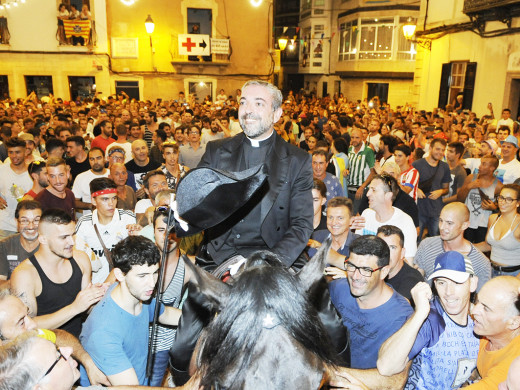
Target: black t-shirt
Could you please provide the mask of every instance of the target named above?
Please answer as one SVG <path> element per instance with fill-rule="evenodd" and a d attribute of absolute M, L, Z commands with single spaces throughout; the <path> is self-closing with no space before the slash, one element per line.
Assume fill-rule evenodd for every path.
<path fill-rule="evenodd" d="M 413 268 L 405 262 L 404 262 L 403 266 L 399 272 L 391 279 L 387 279 L 387 283 L 393 287 L 397 292 L 406 298 L 411 302 L 411 295 L 410 290 L 419 282 L 424 281 L 422 274 L 417 270 Z"/>
<path fill-rule="evenodd" d="M 70 168 L 71 177 L 71 181 L 70 183 L 72 184 L 77 176 L 81 173 L 87 171 L 91 169 L 88 158 L 88 156 L 83 162 L 79 163 L 77 162 L 74 157 L 70 157 L 66 159 L 66 163 Z"/>
<path fill-rule="evenodd" d="M 7 237 L 0 241 L 0 275 L 5 276 L 9 279 L 13 270 L 24 260 L 35 253 L 39 249 L 38 245 L 32 252 L 27 252 L 22 246 L 20 240 L 20 233 Z"/>
<path fill-rule="evenodd" d="M 135 163 L 134 158 L 128 162 L 125 165 L 128 171 L 134 173 L 135 177 L 135 181 L 138 189 L 142 186 L 144 177 L 148 172 L 156 169 L 161 166 L 151 159 L 150 158 L 148 164 L 144 166 L 140 166 Z"/>

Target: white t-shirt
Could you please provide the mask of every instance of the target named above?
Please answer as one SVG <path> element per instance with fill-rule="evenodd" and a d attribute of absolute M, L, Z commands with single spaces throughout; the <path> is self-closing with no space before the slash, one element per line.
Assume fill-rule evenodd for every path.
<path fill-rule="evenodd" d="M 7 207 L 0 211 L 0 229 L 15 232 L 17 231 L 17 225 L 14 217 L 16 208 L 18 203 L 17 199 L 21 199 L 25 193 L 32 188 L 33 183 L 27 171 L 17 175 L 11 168 L 10 164 L 5 163 L 0 166 L 0 196 L 5 199 L 7 203 Z"/>
<path fill-rule="evenodd" d="M 108 262 L 105 255 L 103 248 L 95 231 L 94 224 L 96 225 L 103 241 L 109 251 L 120 241 L 128 236 L 127 225 L 136 223 L 135 214 L 130 211 L 121 209 L 117 209 L 114 213 L 113 219 L 109 224 L 105 225 L 100 224 L 96 209 L 92 214 L 82 216 L 77 223 L 75 232 L 76 248 L 87 253 L 91 261 L 92 271 L 92 283 L 103 283 L 108 276 L 110 271 Z"/>
<path fill-rule="evenodd" d="M 150 199 L 142 199 L 137 202 L 134 210 L 136 215 L 137 214 L 145 213 L 146 211 L 149 207 L 153 207 L 153 205 Z"/>
<path fill-rule="evenodd" d="M 404 247 L 406 250 L 406 257 L 410 258 L 414 257 L 417 251 L 417 230 L 411 217 L 400 209 L 393 207 L 394 211 L 393 215 L 389 220 L 382 222 L 376 221 L 376 212 L 372 209 L 368 208 L 363 211 L 362 215 L 366 220 L 364 228 L 356 230 L 356 234 L 363 235 L 376 235 L 378 227 L 385 225 L 392 225 L 400 228 L 404 235 Z"/>
<path fill-rule="evenodd" d="M 83 202 L 87 203 L 91 203 L 90 183 L 94 178 L 108 177 L 109 173 L 108 168 L 105 173 L 100 175 L 95 174 L 90 170 L 83 172 L 76 176 L 72 187 L 72 191 L 74 194 L 76 199 L 79 199 Z M 91 214 L 91 210 L 84 210 L 83 215 Z"/>
<path fill-rule="evenodd" d="M 495 172 L 495 176 L 504 184 L 509 184 L 513 183 L 516 179 L 520 177 L 520 162 L 516 158 L 511 161 L 505 164 L 504 164 L 501 159 L 498 167 Z"/>

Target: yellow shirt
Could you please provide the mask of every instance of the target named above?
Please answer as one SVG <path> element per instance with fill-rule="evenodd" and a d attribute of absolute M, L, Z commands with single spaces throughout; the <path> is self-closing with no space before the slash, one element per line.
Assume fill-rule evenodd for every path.
<path fill-rule="evenodd" d="M 490 351 L 486 349 L 489 343 L 487 339 L 481 339 L 477 361 L 477 368 L 482 379 L 478 382 L 465 388 L 467 390 L 498 389 L 498 384 L 506 380 L 509 368 L 513 360 L 520 355 L 520 335 L 512 340 L 506 347 L 495 351 Z"/>
<path fill-rule="evenodd" d="M 55 333 L 49 330 L 45 329 L 37 329 L 38 335 L 38 337 L 48 340 L 55 344 L 56 342 L 56 337 Z"/>

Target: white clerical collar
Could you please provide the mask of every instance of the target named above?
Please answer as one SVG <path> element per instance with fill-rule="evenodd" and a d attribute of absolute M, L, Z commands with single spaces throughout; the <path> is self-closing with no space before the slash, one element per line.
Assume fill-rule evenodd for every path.
<path fill-rule="evenodd" d="M 264 139 L 260 140 L 256 140 L 246 136 L 249 141 L 250 141 L 251 145 L 251 146 L 256 148 L 261 146 L 261 144 L 266 142 L 272 137 L 275 132 L 274 129 L 269 136 Z"/>

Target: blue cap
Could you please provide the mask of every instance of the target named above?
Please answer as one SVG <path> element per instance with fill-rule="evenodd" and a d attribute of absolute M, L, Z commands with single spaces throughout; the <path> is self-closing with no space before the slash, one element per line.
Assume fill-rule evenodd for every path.
<path fill-rule="evenodd" d="M 505 142 L 513 144 L 518 148 L 518 140 L 515 136 L 511 135 L 510 135 L 502 142 Z"/>
<path fill-rule="evenodd" d="M 437 256 L 435 263 L 434 272 L 429 276 L 428 280 L 430 280 L 441 277 L 447 278 L 457 283 L 464 283 L 470 276 L 475 274 L 470 259 L 456 251 L 447 251 Z"/>

